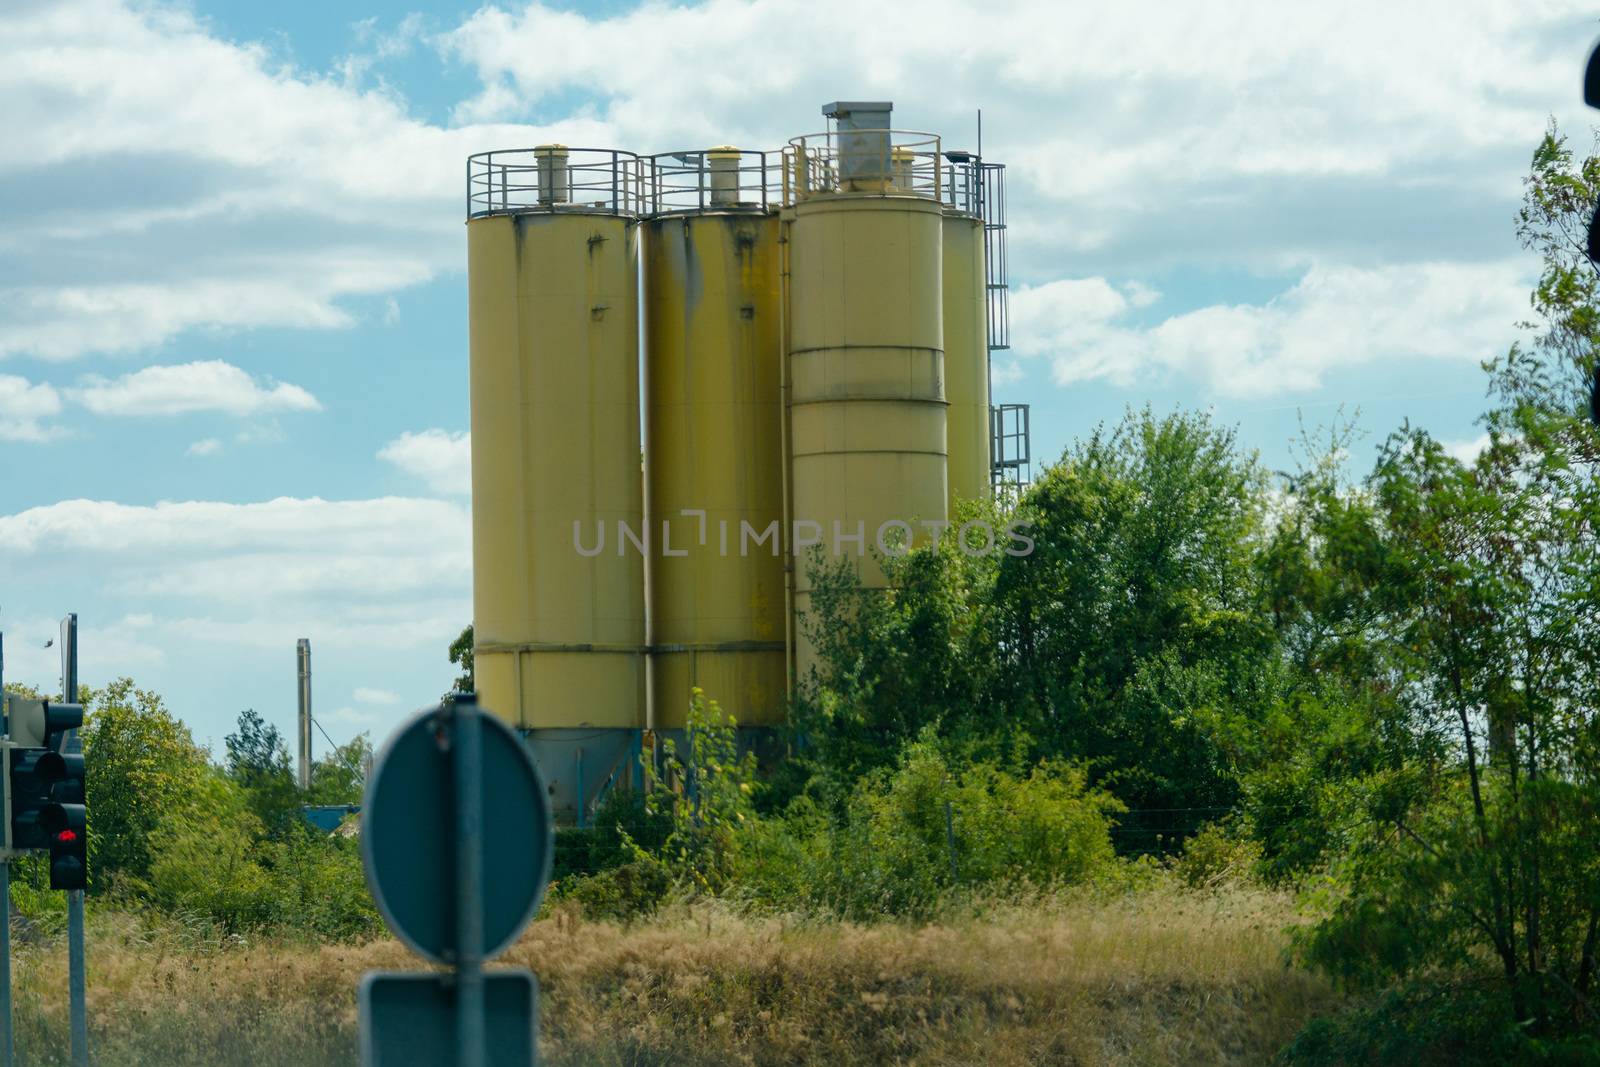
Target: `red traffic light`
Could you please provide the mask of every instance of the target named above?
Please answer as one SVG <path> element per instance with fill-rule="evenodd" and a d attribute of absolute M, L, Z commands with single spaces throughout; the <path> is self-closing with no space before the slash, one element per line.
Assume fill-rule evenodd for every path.
<path fill-rule="evenodd" d="M 70 844 L 75 842 L 79 839 L 79 835 L 75 830 L 69 829 L 63 829 L 55 834 L 54 838 L 56 842 L 64 844 Z"/>

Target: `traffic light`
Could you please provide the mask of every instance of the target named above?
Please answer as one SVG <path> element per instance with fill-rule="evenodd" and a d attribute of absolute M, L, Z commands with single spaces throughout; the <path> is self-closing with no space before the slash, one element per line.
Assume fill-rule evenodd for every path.
<path fill-rule="evenodd" d="M 50 788 L 50 803 L 43 809 L 50 859 L 50 888 L 57 890 L 83 890 L 87 885 L 87 850 L 84 763 L 82 754 L 62 754 L 62 773 Z"/>
<path fill-rule="evenodd" d="M 54 785 L 63 778 L 65 771 L 64 757 L 49 749 L 8 744 L 6 750 L 6 847 L 14 852 L 48 848 L 50 827 L 44 810 L 51 802 L 50 793 Z"/>
<path fill-rule="evenodd" d="M 80 705 L 9 697 L 6 701 L 8 738 L 4 743 L 4 844 L 8 856 L 31 850 L 48 850 L 50 857 L 50 884 L 52 889 L 84 889 L 86 881 L 86 817 L 83 756 L 78 753 L 63 753 L 65 733 L 82 725 L 83 711 Z"/>

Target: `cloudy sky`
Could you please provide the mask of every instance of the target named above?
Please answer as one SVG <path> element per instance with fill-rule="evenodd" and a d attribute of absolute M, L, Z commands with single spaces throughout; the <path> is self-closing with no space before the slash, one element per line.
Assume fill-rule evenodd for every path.
<path fill-rule="evenodd" d="M 819 105 L 837 98 L 893 98 L 897 123 L 972 148 L 981 107 L 985 156 L 1009 164 L 1014 349 L 996 365 L 996 400 L 1032 403 L 1036 453 L 1047 457 L 1128 405 L 1207 407 L 1278 467 L 1298 429 L 1359 408 L 1370 445 L 1406 417 L 1469 450 L 1484 395 L 1477 364 L 1513 339 L 1533 269 L 1510 230 L 1528 157 L 1551 115 L 1589 144 L 1578 79 L 1597 21 L 1577 3 L 1122 3 L 728 0 L 693 5 L 392 3 L 5 0 L 0 7 L 0 607 L 8 680 L 56 685 L 55 618 L 79 612 L 85 682 L 126 674 L 163 693 L 203 740 L 218 742 L 244 706 L 287 728 L 293 719 L 295 638 L 313 640 L 318 718 L 335 741 L 387 727 L 449 686 L 444 647 L 471 615 L 462 174 L 467 153 L 550 141 L 651 152 L 726 143 L 766 148 L 822 126 Z"/>

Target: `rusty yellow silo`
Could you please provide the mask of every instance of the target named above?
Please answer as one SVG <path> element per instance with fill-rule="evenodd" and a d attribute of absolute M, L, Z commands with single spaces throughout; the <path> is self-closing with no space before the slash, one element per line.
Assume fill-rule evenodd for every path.
<path fill-rule="evenodd" d="M 987 297 L 984 255 L 984 224 L 980 217 L 956 208 L 947 208 L 943 220 L 943 299 L 946 396 L 948 403 L 948 471 L 950 506 L 953 515 L 956 501 L 986 498 L 991 488 L 991 426 L 988 372 Z"/>
<path fill-rule="evenodd" d="M 650 563 L 651 671 L 655 729 L 682 729 L 692 686 L 699 686 L 747 727 L 777 726 L 783 719 L 786 692 L 784 560 L 781 555 L 783 465 L 780 382 L 779 220 L 765 202 L 766 154 L 723 147 L 704 152 L 674 153 L 650 158 L 656 201 L 645 242 L 647 442 L 649 503 L 654 544 Z"/>
<path fill-rule="evenodd" d="M 640 439 L 638 262 L 635 157 L 628 153 L 544 146 L 530 151 L 486 153 L 469 162 L 468 261 L 476 678 L 482 704 L 524 731 L 561 810 L 582 814 L 583 803 L 643 726 L 645 659 L 644 558 L 618 539 L 621 528 L 644 533 Z"/>
<path fill-rule="evenodd" d="M 870 555 L 907 534 L 924 543 L 947 517 L 947 454 L 942 271 L 943 211 L 937 198 L 941 162 L 936 138 L 902 144 L 888 131 L 889 103 L 840 103 L 823 108 L 837 126 L 830 134 L 791 141 L 794 206 L 788 211 L 787 344 L 793 548 L 797 554 L 794 582 L 796 672 L 803 679 L 814 661 L 803 623 L 811 604 L 806 542 L 815 540 L 828 561 L 851 560 L 866 588 L 883 588 L 884 576 Z"/>

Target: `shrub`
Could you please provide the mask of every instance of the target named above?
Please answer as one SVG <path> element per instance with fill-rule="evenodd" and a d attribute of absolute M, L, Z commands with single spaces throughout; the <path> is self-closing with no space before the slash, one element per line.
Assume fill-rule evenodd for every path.
<path fill-rule="evenodd" d="M 693 690 L 686 720 L 688 753 L 680 756 L 672 739 L 664 741 L 661 771 L 646 763 L 647 812 L 668 818 L 671 828 L 660 847 L 658 855 L 675 877 L 703 892 L 715 894 L 730 886 L 735 874 L 735 835 L 756 817 L 751 801 L 757 760 L 751 751 L 739 756 L 736 720 L 696 686 Z M 630 845 L 639 857 L 651 856 L 652 850 L 637 841 Z"/>
<path fill-rule="evenodd" d="M 828 861 L 821 870 L 824 902 L 843 915 L 862 919 L 884 914 L 926 916 L 951 888 L 1041 889 L 1084 882 L 1115 865 L 1108 815 L 1121 807 L 1109 794 L 1089 789 L 1082 768 L 1046 761 L 1019 777 L 986 762 L 957 769 L 947 762 L 929 735 L 907 746 L 896 771 L 863 780 L 850 800 L 845 824 L 832 835 Z"/>
<path fill-rule="evenodd" d="M 218 924 L 224 935 L 261 924 L 269 917 L 276 888 L 259 862 L 254 846 L 263 829 L 236 784 L 214 773 L 202 779 L 189 800 L 163 815 L 150 836 L 151 860 L 147 884 L 150 897 L 165 910 L 197 916 Z"/>
<path fill-rule="evenodd" d="M 573 878 L 558 884 L 560 899 L 576 902 L 588 918 L 627 921 L 652 914 L 666 898 L 672 887 L 673 877 L 667 865 L 649 855 L 637 857 L 621 865 L 608 868 L 591 875 Z"/>
<path fill-rule="evenodd" d="M 378 933 L 382 924 L 367 886 L 359 846 L 355 839 L 323 835 L 302 824 L 279 840 L 267 843 L 267 859 L 275 888 L 272 918 L 279 925 L 326 938 L 351 939 Z"/>
<path fill-rule="evenodd" d="M 1209 888 L 1253 880 L 1263 852 L 1259 843 L 1236 833 L 1231 825 L 1221 820 L 1207 824 L 1185 841 L 1184 851 L 1172 866 L 1181 883 L 1191 888 Z"/>

